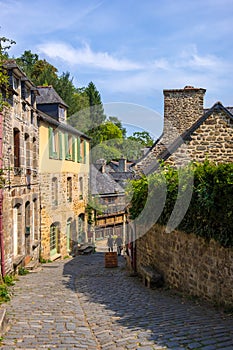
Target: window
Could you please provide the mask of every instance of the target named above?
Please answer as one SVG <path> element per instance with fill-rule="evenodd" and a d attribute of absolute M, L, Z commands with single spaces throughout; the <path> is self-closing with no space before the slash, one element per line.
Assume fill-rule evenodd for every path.
<path fill-rule="evenodd" d="M 56 159 L 58 158 L 59 146 L 59 137 L 58 132 L 57 130 L 52 128 L 53 127 L 49 127 L 49 157 L 52 158 Z"/>
<path fill-rule="evenodd" d="M 28 234 L 30 234 L 30 202 L 26 202 L 25 207 L 25 232 L 26 236 Z"/>
<path fill-rule="evenodd" d="M 30 148 L 29 135 L 27 134 L 25 134 L 25 145 L 24 149 L 25 153 L 25 160 L 26 160 L 25 164 L 27 169 L 30 169 Z"/>
<path fill-rule="evenodd" d="M 67 200 L 68 202 L 72 202 L 72 179 L 73 178 L 69 177 L 67 179 Z"/>
<path fill-rule="evenodd" d="M 37 175 L 37 169 L 38 163 L 37 165 L 38 161 L 37 148 L 36 138 L 34 136 L 33 139 L 33 143 L 32 147 L 33 155 L 32 153 L 33 160 L 32 158 L 33 166 L 33 175 Z"/>
<path fill-rule="evenodd" d="M 21 230 L 20 223 L 21 215 L 20 208 L 20 204 L 18 204 L 14 206 L 13 211 L 13 251 L 14 257 L 18 255 L 20 253 L 19 248 L 20 234 Z"/>
<path fill-rule="evenodd" d="M 20 166 L 20 131 L 18 129 L 14 128 L 14 135 L 13 133 L 14 141 L 14 166 L 15 168 L 19 168 Z"/>
<path fill-rule="evenodd" d="M 14 90 L 18 90 L 20 85 L 20 80 L 14 76 L 13 77 L 13 86 Z"/>
<path fill-rule="evenodd" d="M 77 143 L 78 143 L 77 146 L 77 161 L 82 163 L 86 163 L 87 149 L 87 147 L 86 140 L 85 140 L 78 138 Z"/>
<path fill-rule="evenodd" d="M 77 162 L 81 162 L 81 141 L 79 137 L 77 139 Z"/>
<path fill-rule="evenodd" d="M 63 135 L 61 131 L 58 132 L 59 144 L 59 159 L 62 160 L 63 158 Z"/>
<path fill-rule="evenodd" d="M 31 235 L 32 241 L 37 240 L 38 238 L 38 214 L 37 199 L 34 199 L 32 205 L 32 226 L 31 224 L 32 230 Z"/>
<path fill-rule="evenodd" d="M 30 236 L 31 232 L 30 217 L 30 203 L 28 200 L 25 205 L 25 251 L 26 255 L 30 255 Z"/>
<path fill-rule="evenodd" d="M 63 107 L 59 106 L 59 120 L 60 122 L 64 122 L 65 120 L 65 109 Z"/>
<path fill-rule="evenodd" d="M 72 159 L 72 142 L 73 140 L 71 135 L 68 135 L 68 149 L 69 159 Z"/>
<path fill-rule="evenodd" d="M 57 206 L 58 204 L 58 181 L 56 177 L 55 176 L 52 180 L 52 206 Z"/>
<path fill-rule="evenodd" d="M 86 140 L 84 140 L 83 145 L 83 158 L 84 156 L 83 162 L 86 163 L 87 163 L 87 159 L 86 161 L 87 155 L 87 145 Z"/>
<path fill-rule="evenodd" d="M 72 136 L 66 133 L 65 136 L 65 159 L 67 160 L 71 160 L 72 158 Z"/>
<path fill-rule="evenodd" d="M 81 243 L 85 241 L 85 234 L 84 230 L 85 224 L 84 226 L 85 220 L 85 216 L 84 214 L 80 214 L 78 217 L 78 242 Z"/>
<path fill-rule="evenodd" d="M 84 141 L 85 140 L 81 139 L 80 148 L 81 161 L 83 164 L 84 160 Z"/>
<path fill-rule="evenodd" d="M 83 177 L 79 177 L 79 199 L 83 199 L 83 194 L 84 190 L 83 185 Z"/>
<path fill-rule="evenodd" d="M 34 113 L 32 109 L 31 108 L 30 115 L 30 121 L 33 126 L 34 123 Z"/>

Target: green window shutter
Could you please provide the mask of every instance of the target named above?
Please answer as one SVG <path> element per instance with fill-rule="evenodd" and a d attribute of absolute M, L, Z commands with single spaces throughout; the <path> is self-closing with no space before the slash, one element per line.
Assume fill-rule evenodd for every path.
<path fill-rule="evenodd" d="M 49 158 L 53 158 L 53 131 L 52 127 L 50 127 L 48 128 L 49 136 Z"/>
<path fill-rule="evenodd" d="M 77 140 L 77 162 L 81 162 L 81 153 L 80 155 L 81 149 L 80 148 L 81 146 L 80 137 L 78 137 Z"/>
<path fill-rule="evenodd" d="M 72 160 L 75 161 L 76 155 L 76 146 L 75 148 L 76 145 L 76 141 L 75 143 L 76 140 L 74 136 L 72 136 Z"/>
<path fill-rule="evenodd" d="M 84 140 L 84 163 L 86 163 L 86 155 L 87 149 L 86 140 Z"/>
<path fill-rule="evenodd" d="M 63 134 L 59 131 L 59 159 L 62 160 L 63 158 L 63 136 L 62 138 Z"/>
<path fill-rule="evenodd" d="M 68 138 L 68 134 L 66 133 L 64 134 L 65 138 L 65 159 L 69 159 L 70 158 L 69 155 L 69 149 Z"/>

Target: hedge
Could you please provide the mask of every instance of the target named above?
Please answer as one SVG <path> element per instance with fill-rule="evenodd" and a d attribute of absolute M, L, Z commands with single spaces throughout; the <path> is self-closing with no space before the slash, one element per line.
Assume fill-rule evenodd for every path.
<path fill-rule="evenodd" d="M 162 225 L 167 225 L 173 217 L 175 223 L 179 215 L 183 217 L 175 228 L 182 230 L 188 233 L 193 233 L 208 240 L 213 239 L 217 241 L 224 247 L 233 247 L 233 163 L 225 163 L 217 165 L 206 161 L 203 163 L 193 163 L 188 166 L 178 169 L 162 164 L 159 171 L 147 177 L 143 177 L 138 180 L 132 180 L 127 192 L 131 198 L 131 202 L 129 210 L 131 219 L 140 222 L 140 224 L 149 225 L 156 217 L 156 221 Z M 190 199 L 185 209 L 183 198 L 187 197 L 188 190 L 191 194 Z M 182 210 L 186 212 L 183 216 Z"/>

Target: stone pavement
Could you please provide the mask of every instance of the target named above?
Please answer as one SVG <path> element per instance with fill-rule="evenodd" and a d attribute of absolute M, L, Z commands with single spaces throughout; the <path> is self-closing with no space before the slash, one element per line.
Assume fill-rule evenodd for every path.
<path fill-rule="evenodd" d="M 108 350 L 139 349 L 143 350 L 156 349 L 195 349 L 212 350 L 216 349 L 233 350 L 233 318 L 205 304 L 182 298 L 170 292 L 161 289 L 154 290 L 144 287 L 140 279 L 129 275 L 125 267 L 125 261 L 123 257 L 119 257 L 119 266 L 115 268 L 104 268 L 104 253 L 99 251 L 95 254 L 44 264 L 34 272 L 20 277 L 13 289 L 12 301 L 6 304 L 10 325 L 3 337 L 1 350 L 20 349 L 28 350 L 57 349 L 101 349 Z"/>

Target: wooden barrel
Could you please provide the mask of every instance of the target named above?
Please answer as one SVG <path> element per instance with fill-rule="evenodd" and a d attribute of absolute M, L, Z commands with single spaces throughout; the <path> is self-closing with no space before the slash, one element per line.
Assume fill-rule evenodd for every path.
<path fill-rule="evenodd" d="M 118 265 L 117 252 L 106 252 L 105 255 L 105 267 L 108 268 L 117 267 Z"/>

